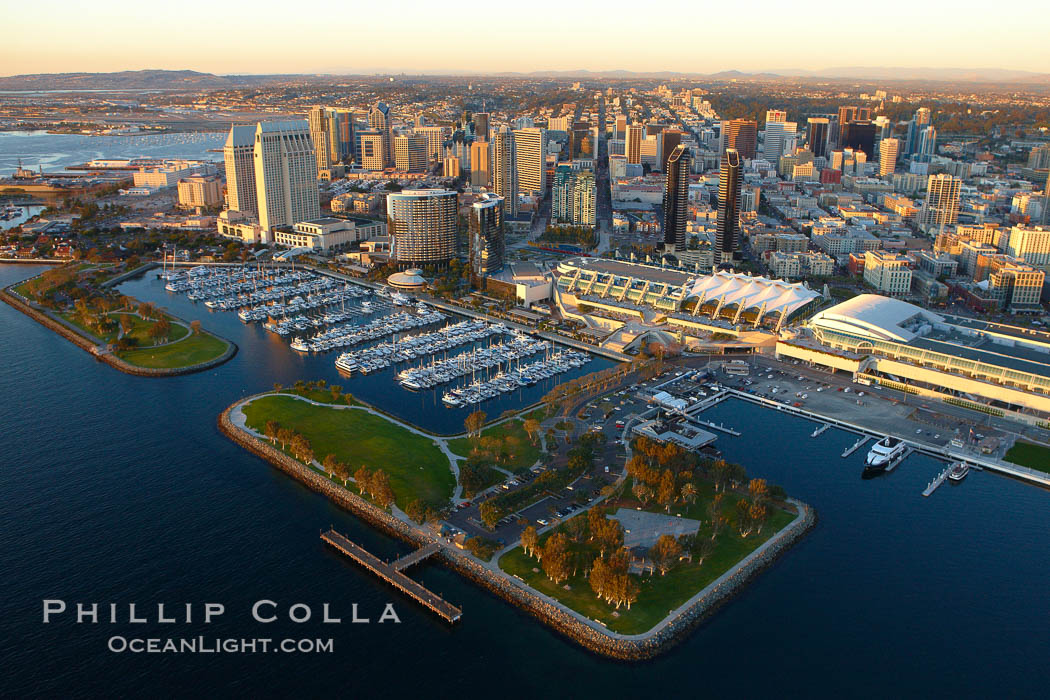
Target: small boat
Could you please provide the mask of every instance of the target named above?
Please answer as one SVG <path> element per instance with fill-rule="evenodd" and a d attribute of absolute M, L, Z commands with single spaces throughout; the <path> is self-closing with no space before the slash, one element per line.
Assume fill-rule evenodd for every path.
<path fill-rule="evenodd" d="M 960 482 L 966 477 L 969 471 L 969 466 L 966 464 L 961 462 L 957 462 L 951 466 L 948 475 L 948 479 L 955 482 Z"/>

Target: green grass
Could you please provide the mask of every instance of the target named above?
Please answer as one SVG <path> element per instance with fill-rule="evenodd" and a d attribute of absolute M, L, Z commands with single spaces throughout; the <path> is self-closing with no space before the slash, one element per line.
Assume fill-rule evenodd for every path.
<path fill-rule="evenodd" d="M 604 623 L 610 630 L 625 634 L 640 634 L 652 628 L 667 616 L 670 611 L 678 607 L 752 552 L 793 520 L 796 514 L 773 508 L 760 534 L 753 534 L 743 539 L 732 525 L 717 536 L 715 550 L 699 565 L 693 562 L 682 562 L 662 576 L 658 572 L 635 577 L 641 586 L 638 598 L 629 611 L 624 605 L 618 610 L 599 599 L 590 587 L 585 571 L 581 571 L 558 587 L 544 575 L 537 559 L 526 556 L 522 548 L 518 546 L 499 559 L 499 566 L 506 572 L 524 579 L 530 586 L 558 600 L 575 611 Z M 703 521 L 698 536 L 709 537 L 711 533 L 706 512 L 708 499 L 713 492 L 702 488 L 697 503 L 687 507 L 673 508 L 671 512 Z M 723 512 L 733 520 L 738 495 L 726 493 Z M 645 510 L 664 513 L 663 509 L 650 507 Z M 597 553 L 586 542 L 579 546 Z M 586 512 L 576 516 L 586 518 Z M 563 589 L 567 583 L 571 590 Z"/>
<path fill-rule="evenodd" d="M 282 426 L 303 434 L 310 442 L 319 462 L 329 453 L 348 465 L 352 473 L 363 465 L 372 470 L 381 468 L 387 473 L 399 507 L 404 508 L 414 497 L 436 506 L 444 506 L 451 497 L 455 484 L 448 460 L 431 439 L 411 432 L 383 418 L 359 409 L 340 409 L 316 406 L 288 396 L 263 396 L 243 407 L 248 426 L 262 433 L 267 420 L 274 420 Z"/>
<path fill-rule="evenodd" d="M 1050 448 L 1024 441 L 1018 441 L 1005 453 L 1004 460 L 1050 474 Z"/>
<path fill-rule="evenodd" d="M 516 419 L 486 428 L 482 432 L 482 437 L 497 437 L 504 441 L 508 438 L 512 439 L 513 444 L 508 451 L 509 456 L 505 461 L 497 462 L 498 466 L 516 473 L 523 471 L 533 466 L 540 458 L 539 434 L 535 444 L 524 429 L 524 422 L 520 419 Z M 448 441 L 448 447 L 454 453 L 467 458 L 472 452 L 474 440 L 466 438 L 456 438 Z"/>
<path fill-rule="evenodd" d="M 210 334 L 203 332 L 195 335 L 190 335 L 177 342 L 154 348 L 142 348 L 117 353 L 119 357 L 130 364 L 142 367 L 170 369 L 191 366 L 219 357 L 227 350 L 228 343 Z"/>

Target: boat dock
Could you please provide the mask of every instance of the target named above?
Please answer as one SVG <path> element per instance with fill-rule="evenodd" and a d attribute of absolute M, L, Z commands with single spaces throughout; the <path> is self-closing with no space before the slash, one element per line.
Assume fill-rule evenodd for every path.
<path fill-rule="evenodd" d="M 811 435 L 812 438 L 818 437 L 826 431 L 832 426 L 826 422 L 823 426 L 816 428 Z"/>
<path fill-rule="evenodd" d="M 867 443 L 870 438 L 869 436 L 863 434 L 858 440 L 858 441 L 844 451 L 841 456 L 843 458 L 847 458 L 862 447 L 863 445 Z"/>
<path fill-rule="evenodd" d="M 462 616 L 462 610 L 452 605 L 403 573 L 404 569 L 423 560 L 439 551 L 442 546 L 438 543 L 432 543 L 390 563 L 385 562 L 336 531 L 331 529 L 321 533 L 321 539 L 379 577 L 432 611 L 450 623 L 457 621 Z"/>
<path fill-rule="evenodd" d="M 926 488 L 921 494 L 925 497 L 929 497 L 946 479 L 953 465 L 949 465 L 932 481 L 928 484 Z"/>
<path fill-rule="evenodd" d="M 743 434 L 738 431 L 722 424 L 716 424 L 710 421 L 707 421 L 692 417 L 691 420 L 696 423 L 703 425 L 714 430 L 720 431 L 735 436 L 739 436 Z"/>

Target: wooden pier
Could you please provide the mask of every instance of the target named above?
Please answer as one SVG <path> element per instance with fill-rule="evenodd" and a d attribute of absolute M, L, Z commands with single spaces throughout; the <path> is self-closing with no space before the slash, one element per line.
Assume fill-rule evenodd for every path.
<path fill-rule="evenodd" d="M 450 623 L 456 622 L 462 616 L 462 610 L 452 605 L 403 573 L 404 569 L 427 558 L 440 550 L 441 544 L 434 543 L 413 552 L 391 563 L 385 562 L 336 531 L 331 529 L 321 534 L 321 539 L 385 581 L 405 594 L 411 597 Z"/>

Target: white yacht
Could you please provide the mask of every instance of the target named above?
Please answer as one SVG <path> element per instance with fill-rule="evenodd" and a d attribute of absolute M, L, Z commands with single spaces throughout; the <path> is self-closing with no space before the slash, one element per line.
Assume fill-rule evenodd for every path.
<path fill-rule="evenodd" d="M 902 459 L 907 447 L 903 441 L 894 437 L 888 436 L 873 445 L 866 458 L 866 469 L 872 471 L 891 469 Z"/>

